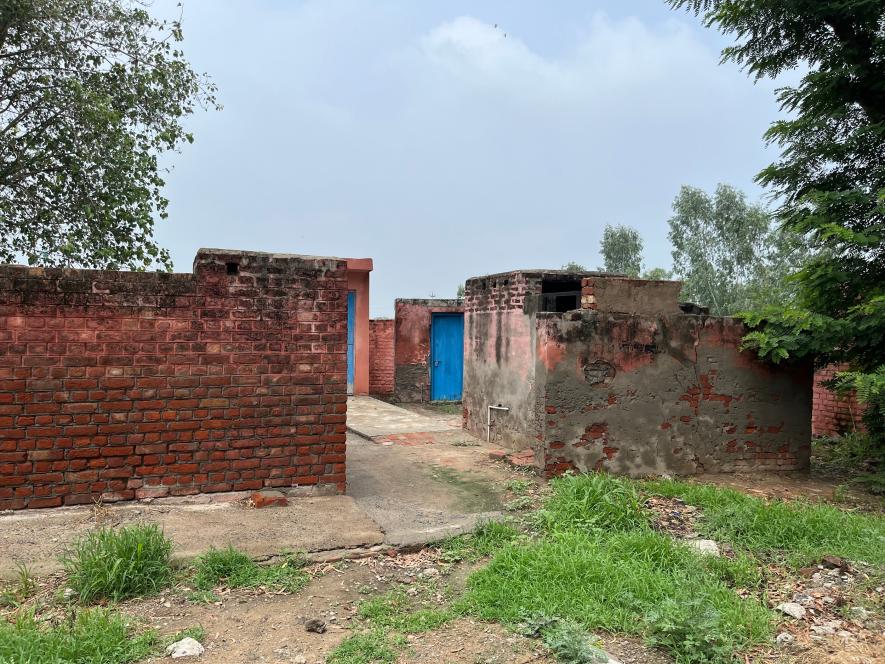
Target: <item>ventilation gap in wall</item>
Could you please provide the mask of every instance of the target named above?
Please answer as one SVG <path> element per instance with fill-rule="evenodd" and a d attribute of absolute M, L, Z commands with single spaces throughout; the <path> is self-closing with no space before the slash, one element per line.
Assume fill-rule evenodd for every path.
<path fill-rule="evenodd" d="M 557 312 L 561 313 L 579 308 L 581 295 L 581 280 L 573 277 L 556 275 L 551 277 L 543 277 L 542 282 L 542 292 L 541 311 L 548 312 Z"/>
<path fill-rule="evenodd" d="M 239 272 L 239 264 L 234 262 L 227 262 L 226 265 L 226 271 L 227 275 L 237 275 Z"/>

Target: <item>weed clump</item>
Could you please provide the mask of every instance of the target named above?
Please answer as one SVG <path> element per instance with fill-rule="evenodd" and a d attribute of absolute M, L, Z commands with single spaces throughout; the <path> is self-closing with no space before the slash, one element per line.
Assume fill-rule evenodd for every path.
<path fill-rule="evenodd" d="M 381 628 L 349 636 L 326 657 L 327 664 L 394 664 L 398 658 L 399 650 L 406 644 L 402 638 L 392 638 Z"/>
<path fill-rule="evenodd" d="M 304 570 L 306 562 L 301 556 L 288 556 L 282 564 L 264 566 L 258 565 L 246 554 L 230 546 L 225 549 L 212 549 L 200 557 L 196 563 L 195 585 L 199 591 L 210 591 L 220 585 L 224 585 L 230 588 L 248 588 L 267 587 L 293 593 L 302 589 L 310 579 Z"/>
<path fill-rule="evenodd" d="M 89 602 L 99 598 L 117 601 L 128 598 L 153 594 L 168 586 L 173 577 L 170 561 L 173 544 L 155 524 L 126 526 L 118 529 L 102 528 L 91 532 L 77 540 L 70 551 L 61 561 L 69 577 L 68 584 L 79 596 L 80 601 Z"/>

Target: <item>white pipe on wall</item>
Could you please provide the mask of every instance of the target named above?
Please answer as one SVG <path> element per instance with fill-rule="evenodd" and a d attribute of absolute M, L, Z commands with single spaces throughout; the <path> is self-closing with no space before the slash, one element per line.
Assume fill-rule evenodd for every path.
<path fill-rule="evenodd" d="M 505 407 L 500 404 L 496 405 L 498 406 L 488 405 L 487 424 L 487 442 L 490 442 L 491 420 L 491 415 L 493 410 L 509 412 L 509 407 Z"/>

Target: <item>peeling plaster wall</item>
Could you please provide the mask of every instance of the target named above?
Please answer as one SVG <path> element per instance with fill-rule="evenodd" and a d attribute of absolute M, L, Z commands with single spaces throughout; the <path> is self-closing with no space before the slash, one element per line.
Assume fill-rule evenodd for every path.
<path fill-rule="evenodd" d="M 461 313 L 465 310 L 462 301 L 455 299 L 396 299 L 395 305 L 394 360 L 394 396 L 396 401 L 407 403 L 423 402 L 430 400 L 430 374 L 431 332 L 432 314 L 437 313 Z"/>
<path fill-rule="evenodd" d="M 463 406 L 465 428 L 475 435 L 485 439 L 489 404 L 509 407 L 509 412 L 495 411 L 492 415 L 491 441 L 511 450 L 522 450 L 534 445 L 542 438 L 543 406 L 535 382 L 536 330 L 533 315 L 537 308 L 541 289 L 541 275 L 516 272 L 468 280 L 465 291 L 465 356 Z"/>
<path fill-rule="evenodd" d="M 550 477 L 570 469 L 581 471 L 600 469 L 634 476 L 665 473 L 729 472 L 754 469 L 789 470 L 807 468 L 809 460 L 812 389 L 811 366 L 774 367 L 738 350 L 744 326 L 731 319 L 683 315 L 634 316 L 601 311 L 575 311 L 564 314 L 538 314 L 536 328 L 538 352 L 535 363 L 536 386 L 543 394 L 544 414 L 543 443 L 535 456 L 544 458 L 544 473 Z"/>

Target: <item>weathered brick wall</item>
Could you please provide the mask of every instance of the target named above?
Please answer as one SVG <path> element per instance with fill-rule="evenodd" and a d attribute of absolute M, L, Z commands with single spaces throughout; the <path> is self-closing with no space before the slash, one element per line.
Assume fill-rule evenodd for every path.
<path fill-rule="evenodd" d="M 459 299 L 397 299 L 395 303 L 395 324 L 394 377 L 395 400 L 406 403 L 429 401 L 431 375 L 429 363 L 431 350 L 431 331 L 432 317 L 434 313 L 460 313 L 464 311 L 464 305 Z"/>
<path fill-rule="evenodd" d="M 548 476 L 568 470 L 603 470 L 635 476 L 666 473 L 683 474 L 761 470 L 793 470 L 807 468 L 810 459 L 811 371 L 810 364 L 772 365 L 738 349 L 746 328 L 734 319 L 684 315 L 637 316 L 599 311 L 577 311 L 564 314 L 539 314 L 536 382 L 543 389 L 545 414 L 543 442 L 536 451 L 536 460 Z"/>
<path fill-rule="evenodd" d="M 815 372 L 814 379 L 812 421 L 812 433 L 816 436 L 834 436 L 852 432 L 864 430 L 862 419 L 864 408 L 853 395 L 843 397 L 837 395 L 824 387 L 821 383 L 833 378 L 835 374 L 846 369 L 845 365 L 831 365 Z"/>
<path fill-rule="evenodd" d="M 331 485 L 341 492 L 345 487 L 346 350 L 346 272 L 343 260 L 202 249 L 195 259 L 193 275 L 0 267 L 0 509 L 20 509 L 148 497 L 298 485 Z"/>
<path fill-rule="evenodd" d="M 395 321 L 391 319 L 374 319 L 370 321 L 369 340 L 369 393 L 374 396 L 386 397 L 392 395 L 394 391 L 394 341 Z"/>
<path fill-rule="evenodd" d="M 626 474 L 723 472 L 757 469 L 787 470 L 808 467 L 810 445 L 811 367 L 804 365 L 774 367 L 738 350 L 744 327 L 730 319 L 685 314 L 677 301 L 680 282 L 639 280 L 592 272 L 566 274 L 556 270 L 511 272 L 470 279 L 466 283 L 464 427 L 485 437 L 489 405 L 500 405 L 510 410 L 492 412 L 491 441 L 508 449 L 533 449 L 536 466 L 550 476 L 571 469 L 580 471 L 603 469 Z M 568 280 L 580 279 L 581 300 L 573 311 L 545 312 L 540 309 L 551 305 L 544 293 L 569 292 Z"/>

